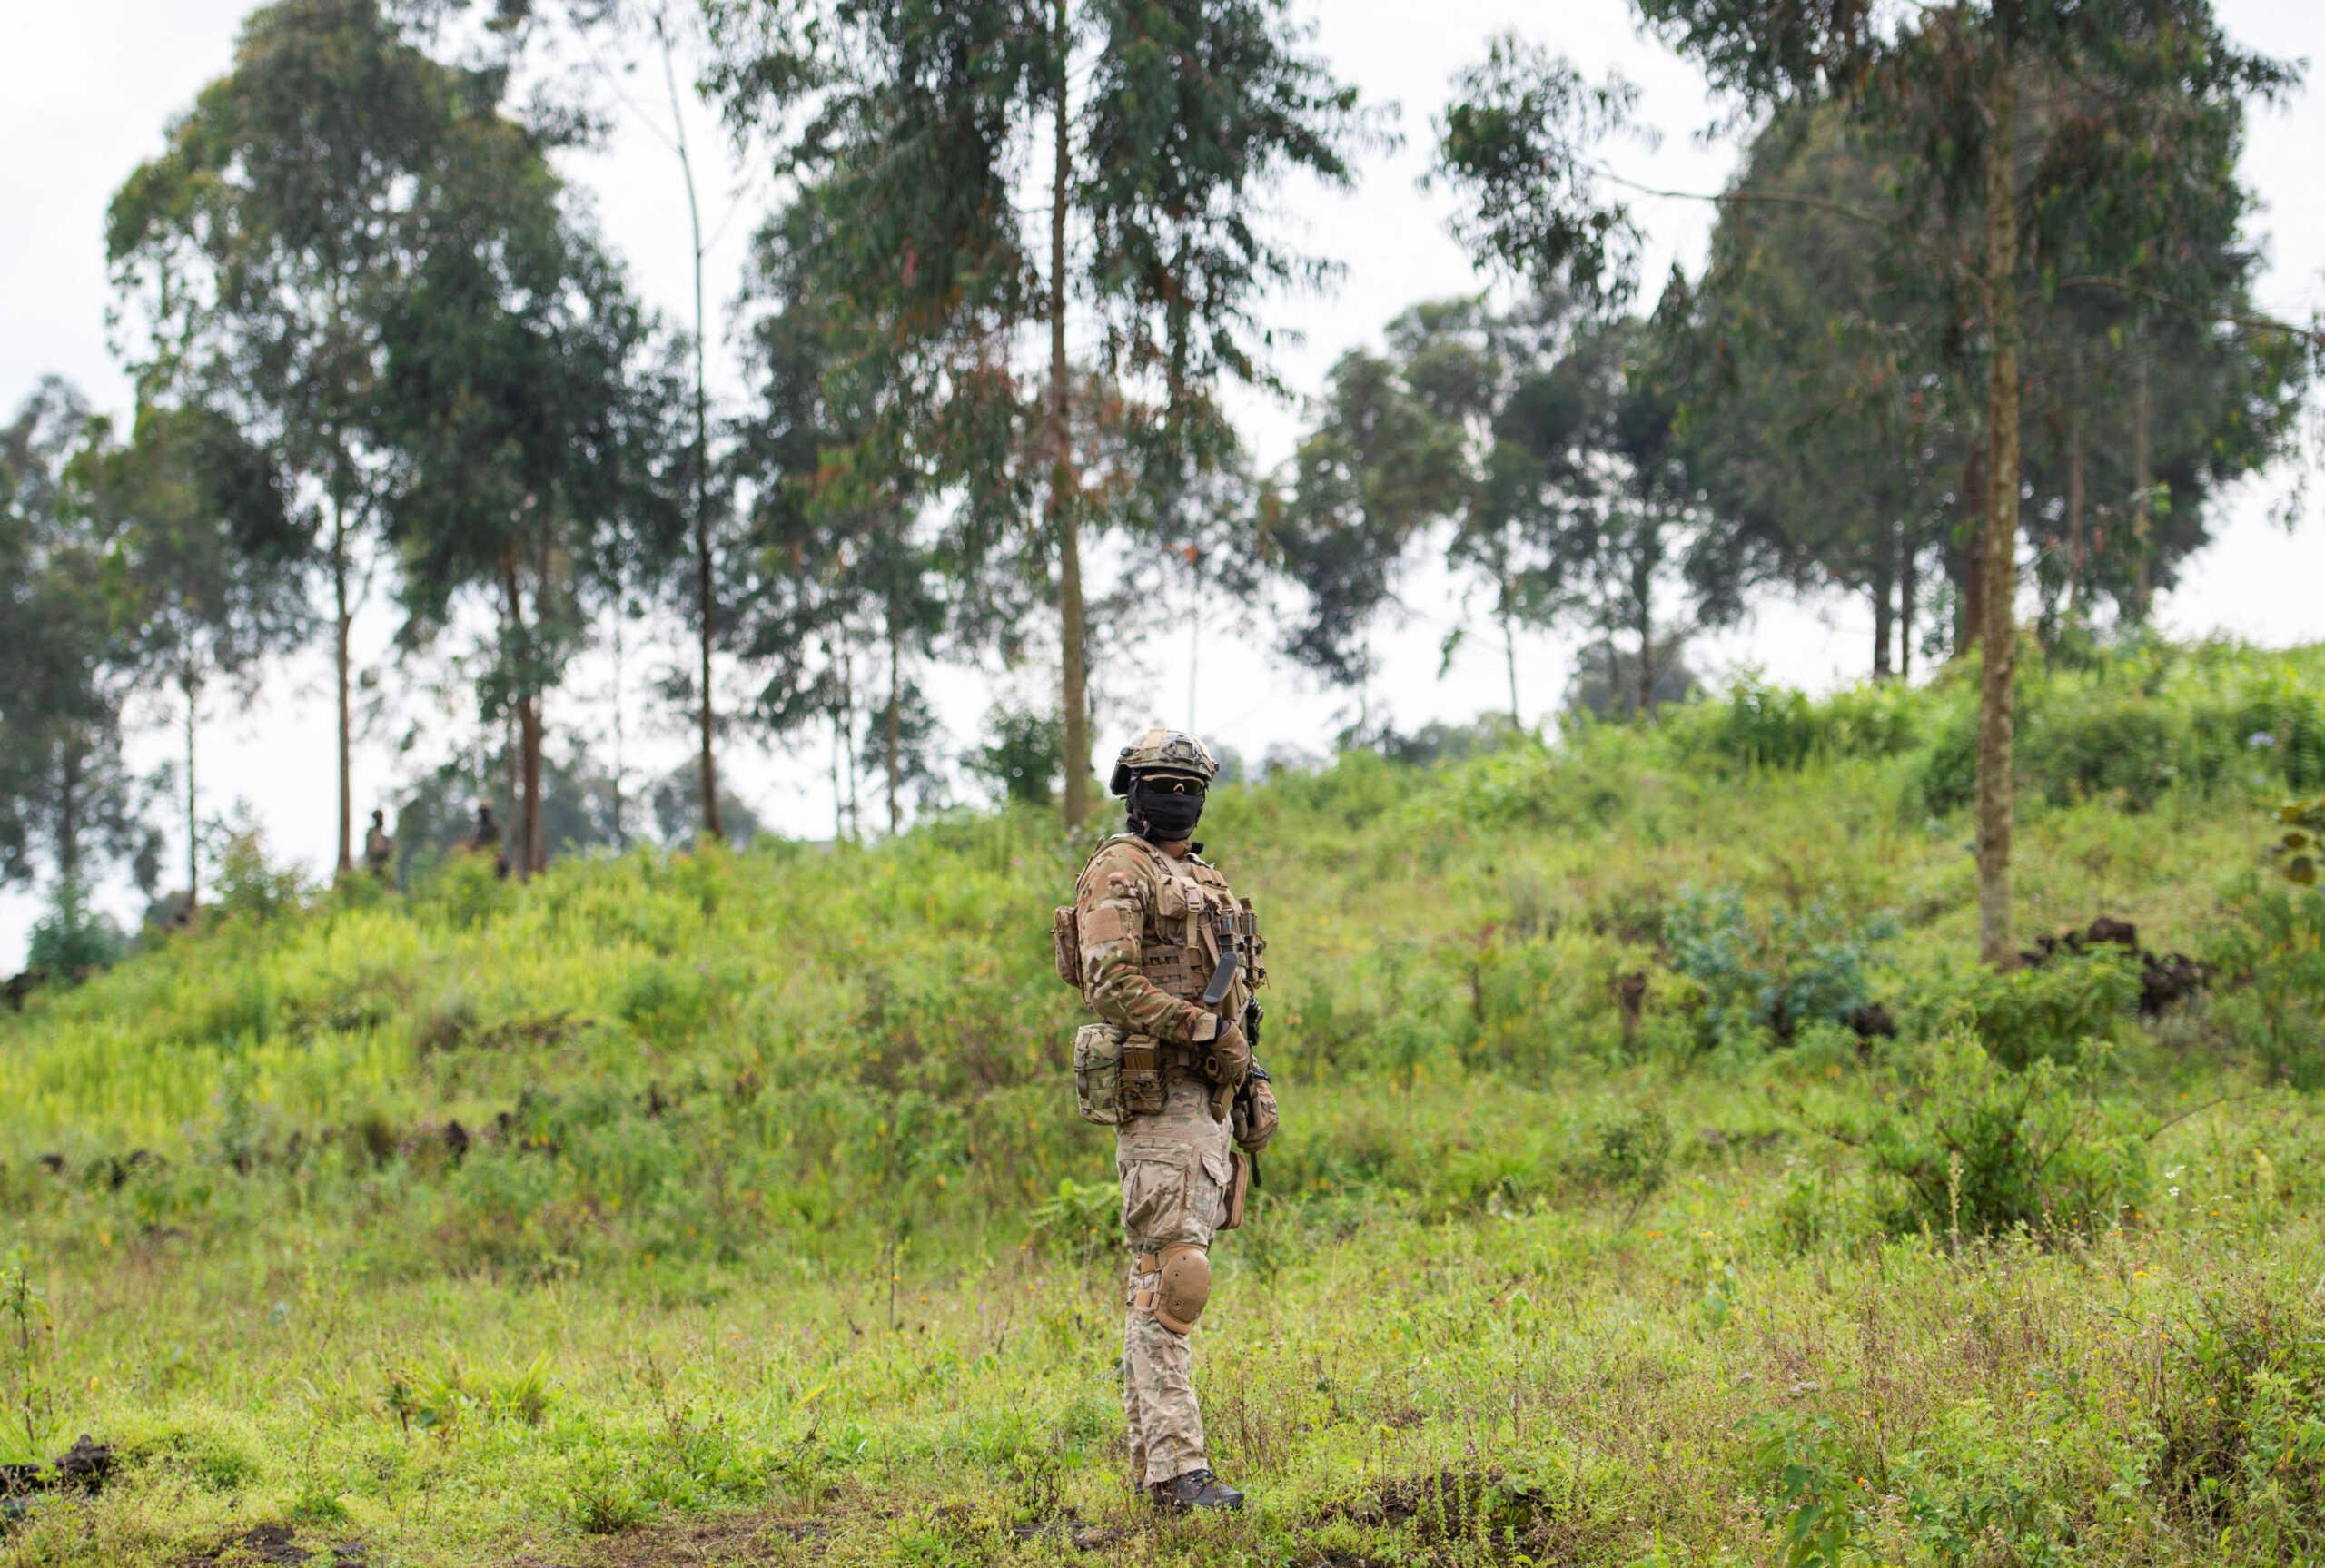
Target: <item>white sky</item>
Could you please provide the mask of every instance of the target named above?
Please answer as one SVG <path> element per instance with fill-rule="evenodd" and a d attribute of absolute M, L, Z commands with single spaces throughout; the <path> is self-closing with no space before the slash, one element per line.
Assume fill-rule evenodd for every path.
<path fill-rule="evenodd" d="M 0 410 L 11 411 L 45 371 L 63 372 L 104 409 L 125 409 L 129 390 L 107 344 L 102 222 L 110 195 L 205 82 L 227 70 L 245 0 L 79 0 L 75 5 L 0 6 L 0 56 L 12 65 L 0 105 L 0 143 L 16 150 L 0 167 Z M 1301 338 L 1278 362 L 1291 386 L 1312 390 L 1340 351 L 1369 340 L 1406 304 L 1480 286 L 1443 228 L 1445 202 L 1415 188 L 1449 78 L 1499 31 L 1514 30 L 1570 54 L 1593 76 L 1615 65 L 1643 86 L 1642 118 L 1667 132 L 1658 148 L 1625 153 L 1625 173 L 1662 189 L 1716 191 L 1735 154 L 1696 135 L 1713 115 L 1694 72 L 1634 33 L 1624 1 L 1321 0 L 1318 47 L 1370 101 L 1401 105 L 1402 150 L 1370 160 L 1352 196 L 1295 189 L 1284 200 L 1308 245 L 1346 264 L 1346 279 L 1328 298 L 1280 301 L 1271 320 Z M 244 799 L 265 823 L 275 851 L 327 868 L 336 819 L 328 667 L 320 650 L 295 651 L 247 712 L 212 711 L 200 757 L 208 814 Z M 2275 645 L 2325 637 L 2325 534 L 2289 535 L 2268 520 L 2291 478 L 2276 473 L 2249 485 L 2223 508 L 2217 540 L 2159 612 L 2166 627 L 2184 635 L 2220 629 Z M 2242 173 L 2262 197 L 2270 264 L 2260 301 L 2277 315 L 2304 320 L 2325 301 L 2325 213 L 2315 169 L 2325 143 L 2325 83 L 2283 108 L 2255 113 Z M 648 300 L 681 321 L 691 311 L 687 209 L 669 152 L 632 117 L 608 149 L 568 163 Z M 1207 631 L 1193 714 L 1207 737 L 1256 757 L 1279 742 L 1322 752 L 1349 704 L 1271 660 L 1259 636 Z M 1443 576 L 1422 572 L 1408 589 L 1409 620 L 1380 639 L 1386 674 L 1374 695 L 1403 727 L 1500 705 L 1503 681 L 1498 652 L 1481 638 L 1440 679 L 1438 646 L 1461 611 Z M 1757 664 L 1776 677 L 1818 688 L 1858 677 L 1869 664 L 1870 613 L 1852 602 L 1766 604 L 1745 627 L 1698 647 L 1710 670 Z M 827 835 L 832 801 L 819 743 L 794 759 L 737 743 L 729 767 L 764 821 L 787 833 Z M 698 108 L 690 117 L 697 156 L 707 166 L 706 222 L 722 230 L 707 273 L 713 305 L 731 295 L 761 192 L 727 166 L 713 117 Z M 2245 45 L 2306 60 L 2325 45 L 2325 10 L 2311 0 L 2220 0 L 2230 32 Z M 1638 211 L 1657 245 L 1646 276 L 1701 261 L 1711 212 L 1699 202 L 1646 200 Z M 1114 687 L 1155 692 L 1154 719 L 1186 722 L 1188 638 L 1174 635 L 1150 646 L 1143 669 L 1102 672 Z M 1572 646 L 1544 637 L 1522 648 L 1520 697 L 1530 719 L 1556 703 L 1570 668 Z M 947 672 L 932 683 L 956 742 L 971 743 L 991 695 L 980 676 Z M 381 734 L 357 751 L 357 816 L 388 799 L 402 777 Z M 1289 451 L 1297 410 L 1252 401 L 1246 426 L 1263 461 Z M 657 769 L 686 754 L 682 717 L 631 712 Z M 0 973 L 13 967 L 37 903 L 16 892 L 0 896 Z M 358 621 L 359 655 L 383 656 L 392 611 L 377 598 Z M 640 110 L 664 104 L 650 66 L 630 82 Z M 134 748 L 141 766 L 169 754 L 173 740 L 155 733 Z M 737 385 L 723 344 L 714 359 L 714 387 Z M 603 689 L 603 671 L 578 675 L 574 690 Z M 134 893 L 108 901 L 127 918 Z"/>

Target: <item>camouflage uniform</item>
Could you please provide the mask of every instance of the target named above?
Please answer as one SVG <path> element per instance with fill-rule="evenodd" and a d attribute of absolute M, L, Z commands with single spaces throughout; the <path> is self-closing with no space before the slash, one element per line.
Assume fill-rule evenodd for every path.
<path fill-rule="evenodd" d="M 1192 853 L 1173 853 L 1128 834 L 1102 844 L 1077 884 L 1075 907 L 1084 995 L 1102 1019 L 1163 1044 L 1167 1061 L 1162 1110 L 1130 1118 L 1117 1128 L 1117 1167 L 1123 1190 L 1123 1224 L 1133 1262 L 1128 1285 L 1123 1346 L 1124 1399 L 1133 1464 L 1149 1486 L 1207 1468 L 1201 1414 L 1191 1379 L 1191 1337 L 1159 1320 L 1154 1307 L 1163 1248 L 1185 1244 L 1207 1249 L 1223 1216 L 1231 1171 L 1228 1103 L 1252 1063 L 1239 1033 L 1220 1040 L 1228 1021 L 1242 1018 L 1251 993 L 1239 976 L 1215 1013 L 1199 1001 L 1218 961 L 1217 942 L 1202 918 L 1205 908 L 1233 907 L 1233 897 L 1222 873 Z M 1217 1074 L 1208 1080 L 1199 1070 L 1208 1057 Z"/>

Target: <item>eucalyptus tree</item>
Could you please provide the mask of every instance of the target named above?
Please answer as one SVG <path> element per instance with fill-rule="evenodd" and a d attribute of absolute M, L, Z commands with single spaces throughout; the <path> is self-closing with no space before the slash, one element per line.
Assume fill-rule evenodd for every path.
<path fill-rule="evenodd" d="M 82 394 L 57 377 L 45 378 L 0 431 L 0 883 L 30 882 L 45 859 L 61 891 L 81 887 L 102 860 L 133 860 L 141 887 L 150 889 L 155 875 L 155 837 L 137 816 L 137 789 L 123 763 L 124 705 L 132 676 L 114 635 L 120 597 L 120 574 L 106 567 L 114 540 L 106 518 L 78 494 L 71 466 L 99 429 Z"/>
<path fill-rule="evenodd" d="M 1090 750 L 1082 530 L 1093 511 L 1075 462 L 1074 382 L 1086 373 L 1120 389 L 1123 433 L 1162 489 L 1220 459 L 1230 440 L 1217 395 L 1222 380 L 1273 387 L 1258 301 L 1270 289 L 1321 282 L 1329 269 L 1270 232 L 1261 204 L 1292 173 L 1344 186 L 1362 123 L 1354 94 L 1309 53 L 1283 0 L 707 0 L 716 58 L 708 80 L 734 125 L 775 132 L 782 170 L 819 187 L 846 218 L 819 253 L 826 291 L 857 324 L 860 350 L 885 360 L 882 443 L 964 507 L 1012 517 L 1041 498 L 1041 546 L 1054 557 L 1068 825 L 1087 817 Z M 1026 363 L 1046 339 L 1046 381 Z M 1025 202 L 1021 187 L 1039 182 L 1047 201 Z M 1086 349 L 1076 370 L 1074 311 Z"/>
<path fill-rule="evenodd" d="M 265 659 L 305 635 L 310 619 L 304 583 L 313 547 L 312 518 L 292 503 L 274 453 L 252 440 L 234 421 L 213 409 L 144 406 L 136 414 L 128 443 L 118 443 L 103 425 L 74 461 L 74 482 L 105 522 L 114 595 L 114 649 L 150 693 L 171 691 L 182 701 L 188 902 L 199 903 L 202 830 L 197 771 L 199 726 L 204 692 L 222 681 L 247 700 L 262 676 Z"/>
<path fill-rule="evenodd" d="M 855 833 L 857 766 L 867 760 L 885 776 L 888 832 L 900 831 L 905 786 L 933 787 L 942 776 L 934 753 L 939 732 L 915 673 L 964 611 L 973 608 L 989 541 L 975 508 L 942 509 L 926 505 L 916 467 L 894 443 L 895 429 L 883 422 L 882 357 L 856 351 L 846 307 L 821 291 L 817 251 L 831 240 L 833 219 L 819 192 L 808 192 L 769 221 L 756 238 L 745 301 L 752 403 L 737 426 L 732 464 L 752 488 L 729 592 L 731 642 L 757 685 L 751 714 L 768 731 L 787 738 L 819 722 L 831 729 L 836 798 Z"/>
<path fill-rule="evenodd" d="M 335 683 L 339 804 L 336 860 L 342 873 L 352 864 L 351 634 L 385 518 L 381 509 L 383 478 L 393 459 L 372 412 L 382 367 L 381 325 L 429 236 L 425 215 L 476 122 L 494 119 L 502 83 L 494 72 L 459 69 L 430 58 L 376 0 L 276 0 L 244 21 L 231 72 L 208 84 L 169 130 L 165 150 L 136 169 L 113 199 L 107 227 L 107 252 L 131 333 L 129 350 L 152 397 L 213 407 L 249 426 L 273 450 L 293 486 L 322 499 Z"/>
<path fill-rule="evenodd" d="M 654 459 L 668 415 L 640 406 L 640 392 L 666 383 L 651 374 L 654 324 L 638 305 L 621 269 L 567 212 L 561 186 L 534 139 L 514 122 L 494 114 L 464 122 L 424 212 L 429 240 L 381 323 L 381 365 L 371 416 L 393 459 L 381 502 L 404 567 L 402 589 L 414 636 L 442 626 L 461 596 L 481 596 L 499 621 L 497 653 L 480 693 L 486 711 L 511 715 L 517 727 L 518 860 L 527 875 L 546 866 L 542 704 L 587 635 L 590 574 L 626 552 L 608 539 L 633 513 L 666 517 L 669 467 Z"/>
<path fill-rule="evenodd" d="M 2235 48 L 2205 0 L 1972 0 L 1905 7 L 1795 5 L 1786 0 L 1633 0 L 1648 30 L 1698 64 L 1745 119 L 1826 104 L 1896 159 L 1898 222 L 1836 202 L 1814 202 L 1835 218 L 1886 229 L 1901 241 L 1934 226 L 1968 225 L 1976 242 L 1966 254 L 1935 246 L 1924 252 L 1933 281 L 1955 289 L 1984 362 L 1984 528 L 1979 552 L 1982 675 L 1977 820 L 1981 952 L 1990 963 L 2011 962 L 2012 736 L 2022 465 L 2022 355 L 2025 303 L 2067 290 L 2090 290 L 2209 320 L 2231 311 L 2221 296 L 2247 201 L 2220 153 L 2233 143 L 2244 99 L 2282 92 L 2297 81 L 2296 68 Z M 1535 268 L 1589 253 L 1589 235 L 1622 232 L 1622 204 L 1593 156 L 1590 116 L 1523 72 L 1482 79 L 1448 117 L 1442 163 L 1486 221 L 1478 250 Z M 1571 86 L 1572 68 L 1551 62 L 1550 87 Z"/>

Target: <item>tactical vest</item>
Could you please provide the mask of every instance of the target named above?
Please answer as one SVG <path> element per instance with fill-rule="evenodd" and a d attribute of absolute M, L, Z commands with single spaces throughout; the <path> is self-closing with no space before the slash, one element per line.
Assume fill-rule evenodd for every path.
<path fill-rule="evenodd" d="M 1222 873 L 1193 854 L 1176 860 L 1140 836 L 1124 833 L 1104 840 L 1092 856 L 1116 843 L 1132 843 L 1149 856 L 1162 875 L 1159 896 L 1146 913 L 1141 934 L 1141 971 L 1148 981 L 1172 997 L 1199 1004 L 1221 962 L 1239 942 L 1248 955 L 1248 970 L 1238 980 L 1242 1000 L 1265 981 L 1264 943 L 1250 900 L 1234 898 Z M 1068 904 L 1054 912 L 1054 937 L 1059 977 L 1079 991 L 1083 987 L 1075 906 Z M 1227 1001 L 1213 1010 L 1232 1017 Z"/>

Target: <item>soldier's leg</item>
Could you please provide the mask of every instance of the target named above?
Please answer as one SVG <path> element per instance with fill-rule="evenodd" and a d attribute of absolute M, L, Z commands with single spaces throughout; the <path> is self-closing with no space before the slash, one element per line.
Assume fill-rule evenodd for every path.
<path fill-rule="evenodd" d="M 1212 1119 L 1202 1085 L 1177 1084 L 1162 1114 L 1144 1119 L 1118 1144 L 1118 1167 L 1123 1181 L 1124 1233 L 1133 1257 L 1126 1308 L 1123 1373 L 1132 1450 L 1149 1486 L 1207 1466 L 1202 1415 L 1192 1381 L 1191 1326 L 1207 1292 L 1207 1255 L 1223 1205 L 1228 1129 Z"/>

